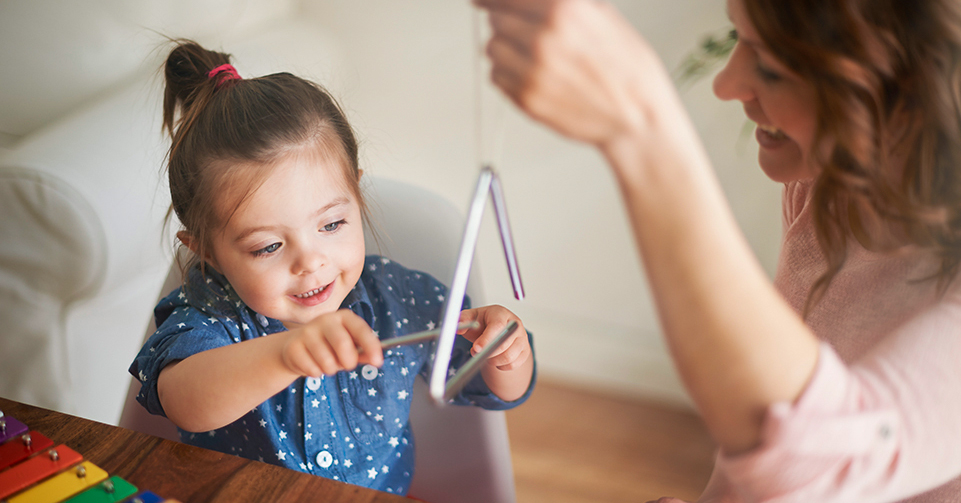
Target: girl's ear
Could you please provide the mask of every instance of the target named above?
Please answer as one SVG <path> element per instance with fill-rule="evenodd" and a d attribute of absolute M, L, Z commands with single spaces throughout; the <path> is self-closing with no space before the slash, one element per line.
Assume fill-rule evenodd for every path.
<path fill-rule="evenodd" d="M 198 248 L 197 243 L 190 234 L 185 231 L 178 231 L 176 235 L 183 245 L 190 249 L 194 254 L 198 254 Z"/>
<path fill-rule="evenodd" d="M 190 234 L 186 231 L 177 231 L 177 238 L 192 252 L 199 257 L 200 256 L 199 249 L 199 242 Z M 205 256 L 201 258 L 219 271 L 219 269 L 212 255 L 206 250 Z"/>

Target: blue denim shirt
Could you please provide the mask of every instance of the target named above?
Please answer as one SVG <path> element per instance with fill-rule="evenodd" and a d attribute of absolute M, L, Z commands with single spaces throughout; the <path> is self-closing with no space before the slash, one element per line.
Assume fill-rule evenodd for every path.
<path fill-rule="evenodd" d="M 393 493 L 406 494 L 414 471 L 414 442 L 409 423 L 410 402 L 415 375 L 430 376 L 435 342 L 386 349 L 382 368 L 367 365 L 321 378 L 301 378 L 234 422 L 222 428 L 202 433 L 180 431 L 181 439 L 186 443 Z M 128 370 L 143 383 L 137 400 L 152 413 L 165 415 L 157 394 L 157 378 L 165 365 L 203 351 L 286 330 L 281 322 L 251 311 L 239 298 L 222 275 L 208 267 L 205 278 L 196 267 L 188 272 L 187 287 L 174 290 L 155 309 L 158 330 L 149 338 Z M 361 279 L 340 305 L 364 318 L 381 340 L 435 327 L 440 319 L 447 288 L 428 274 L 409 270 L 385 258 L 368 255 Z M 478 374 L 452 402 L 461 405 L 470 404 L 493 410 L 509 409 L 524 402 L 535 387 L 533 378 L 525 395 L 516 401 L 505 402 L 493 394 Z M 470 358 L 471 343 L 458 335 L 450 369 L 454 371 Z"/>

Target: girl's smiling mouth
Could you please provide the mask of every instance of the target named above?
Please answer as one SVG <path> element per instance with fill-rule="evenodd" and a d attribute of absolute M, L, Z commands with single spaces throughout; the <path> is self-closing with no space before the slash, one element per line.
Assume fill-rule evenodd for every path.
<path fill-rule="evenodd" d="M 313 306 L 324 302 L 330 298 L 333 288 L 334 281 L 325 286 L 307 291 L 303 293 L 290 295 L 297 303 L 307 306 Z"/>

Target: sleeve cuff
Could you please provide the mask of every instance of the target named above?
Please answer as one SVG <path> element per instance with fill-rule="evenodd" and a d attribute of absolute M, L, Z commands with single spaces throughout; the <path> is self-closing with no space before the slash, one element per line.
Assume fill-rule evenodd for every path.
<path fill-rule="evenodd" d="M 896 455 L 899 419 L 895 411 L 888 409 L 863 411 L 858 408 L 858 385 L 832 348 L 823 342 L 819 349 L 818 363 L 810 381 L 801 395 L 794 403 L 782 402 L 771 405 L 763 422 L 760 445 L 751 451 L 735 455 L 727 455 L 722 451 L 718 459 L 718 468 L 724 472 L 745 499 L 755 501 L 834 501 L 828 496 L 857 499 L 858 487 L 883 479 Z"/>

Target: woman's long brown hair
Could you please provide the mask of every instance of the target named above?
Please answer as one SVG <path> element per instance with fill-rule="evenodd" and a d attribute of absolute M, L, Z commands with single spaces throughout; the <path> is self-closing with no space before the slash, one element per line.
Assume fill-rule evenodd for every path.
<path fill-rule="evenodd" d="M 958 272 L 961 261 L 961 2 L 954 0 L 743 0 L 754 26 L 770 50 L 792 70 L 814 85 L 817 98 L 817 123 L 812 153 L 821 170 L 813 185 L 811 200 L 817 237 L 828 266 L 809 292 L 805 313 L 817 303 L 845 262 L 849 240 L 853 237 L 870 249 L 883 250 L 909 245 L 933 252 L 941 265 L 932 275 L 942 293 Z M 875 232 L 879 221 L 888 233 Z"/>

